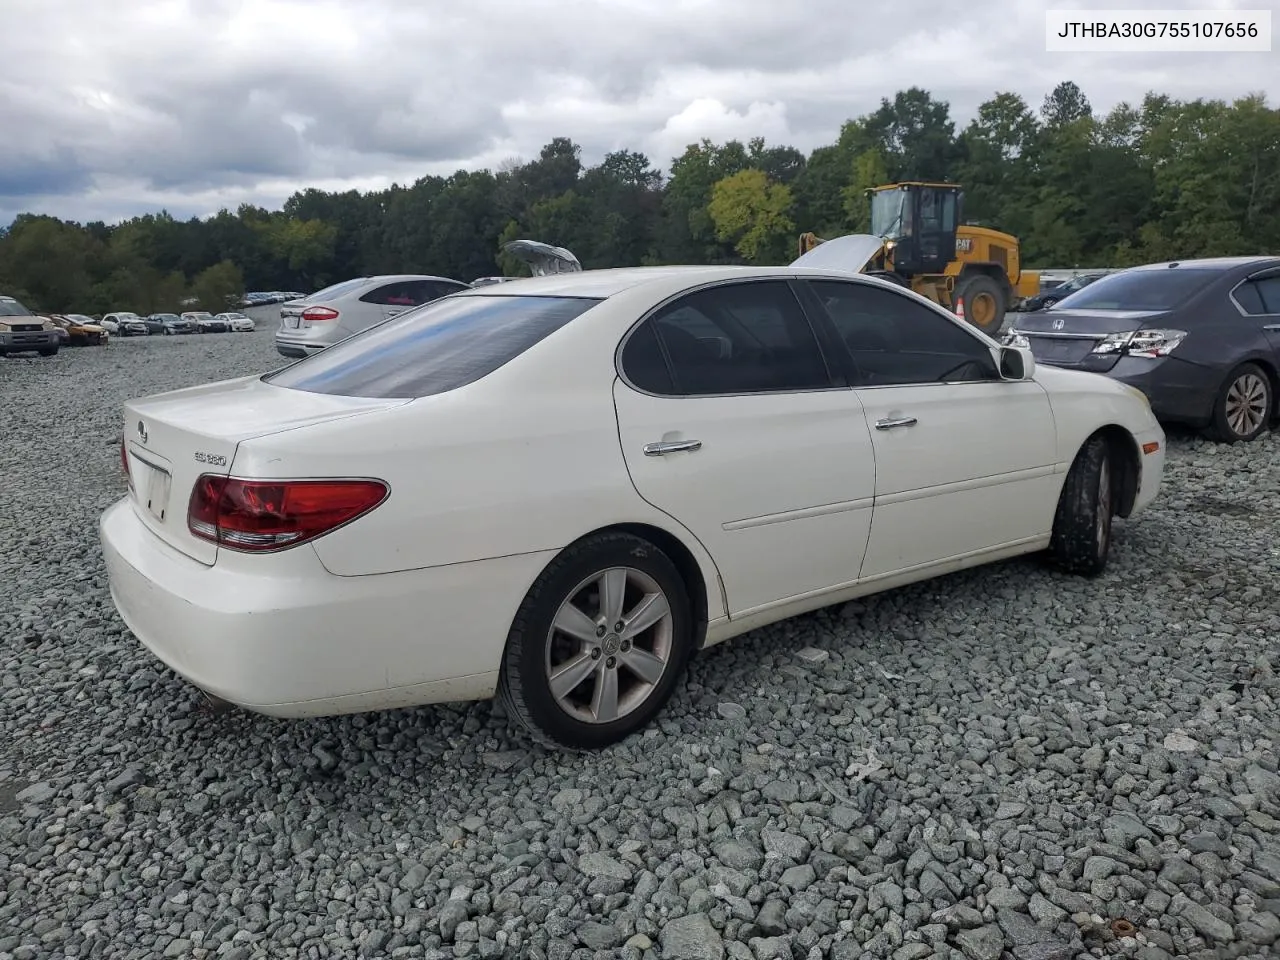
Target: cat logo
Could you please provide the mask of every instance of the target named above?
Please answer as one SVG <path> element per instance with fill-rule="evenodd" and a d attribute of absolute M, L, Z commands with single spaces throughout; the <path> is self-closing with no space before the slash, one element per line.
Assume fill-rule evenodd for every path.
<path fill-rule="evenodd" d="M 966 237 L 956 239 L 956 253 L 967 253 L 972 250 L 973 238 Z"/>

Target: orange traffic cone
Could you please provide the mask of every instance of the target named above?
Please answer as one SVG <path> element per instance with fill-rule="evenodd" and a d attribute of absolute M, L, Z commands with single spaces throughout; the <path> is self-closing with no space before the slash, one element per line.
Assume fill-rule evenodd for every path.
<path fill-rule="evenodd" d="M 957 317 L 964 319 L 965 315 L 963 297 L 957 298 L 955 312 Z"/>

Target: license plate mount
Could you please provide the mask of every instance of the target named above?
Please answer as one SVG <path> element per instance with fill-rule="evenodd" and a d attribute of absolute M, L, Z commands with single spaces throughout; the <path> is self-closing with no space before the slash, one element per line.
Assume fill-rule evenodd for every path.
<path fill-rule="evenodd" d="M 158 520 L 162 522 L 166 519 L 167 505 L 171 490 L 171 475 L 168 471 L 149 464 L 149 472 L 143 492 L 144 503 L 150 513 Z"/>
<path fill-rule="evenodd" d="M 294 316 L 285 317 L 285 324 L 286 328 L 295 329 L 299 327 L 300 319 Z"/>

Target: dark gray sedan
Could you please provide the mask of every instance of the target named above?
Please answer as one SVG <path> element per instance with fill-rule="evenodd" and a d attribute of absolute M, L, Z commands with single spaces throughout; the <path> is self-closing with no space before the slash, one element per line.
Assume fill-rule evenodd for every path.
<path fill-rule="evenodd" d="M 1158 419 L 1203 429 L 1221 442 L 1252 441 L 1266 430 L 1276 414 L 1280 364 L 1280 257 L 1258 256 L 1189 260 L 1147 265 L 1104 276 L 1049 308 L 1018 316 L 1004 342 L 1030 347 L 1038 363 L 1100 373 L 1129 384 L 1146 394 Z"/>

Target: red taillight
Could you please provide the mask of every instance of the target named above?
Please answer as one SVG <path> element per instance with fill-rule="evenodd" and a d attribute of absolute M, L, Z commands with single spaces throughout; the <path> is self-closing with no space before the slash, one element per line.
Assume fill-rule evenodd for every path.
<path fill-rule="evenodd" d="M 336 480 L 256 481 L 205 474 L 197 479 L 189 502 L 188 527 L 193 536 L 236 550 L 258 552 L 285 548 L 316 538 L 354 519 L 378 506 L 387 497 L 388 485 L 376 480 Z"/>
<path fill-rule="evenodd" d="M 301 315 L 302 320 L 309 321 L 329 321 L 337 319 L 339 315 L 338 311 L 330 308 L 313 306 L 305 309 Z"/>

